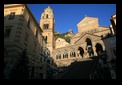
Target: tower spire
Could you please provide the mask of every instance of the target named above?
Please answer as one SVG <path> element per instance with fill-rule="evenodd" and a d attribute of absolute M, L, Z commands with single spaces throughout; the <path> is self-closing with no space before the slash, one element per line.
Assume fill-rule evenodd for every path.
<path fill-rule="evenodd" d="M 47 7 L 50 8 L 50 6 Z"/>

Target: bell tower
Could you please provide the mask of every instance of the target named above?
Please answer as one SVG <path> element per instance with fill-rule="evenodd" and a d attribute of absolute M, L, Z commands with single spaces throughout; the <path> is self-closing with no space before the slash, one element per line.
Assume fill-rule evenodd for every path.
<path fill-rule="evenodd" d="M 47 43 L 47 47 L 50 51 L 51 55 L 52 53 L 52 52 L 55 47 L 54 34 L 54 25 L 55 25 L 54 12 L 53 11 L 50 7 L 49 5 L 48 8 L 45 9 L 41 16 L 40 22 L 40 26 L 43 31 L 42 35 L 43 35 Z"/>

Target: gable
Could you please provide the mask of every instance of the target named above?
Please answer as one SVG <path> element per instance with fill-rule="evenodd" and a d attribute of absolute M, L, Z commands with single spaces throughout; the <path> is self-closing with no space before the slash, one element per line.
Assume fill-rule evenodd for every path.
<path fill-rule="evenodd" d="M 80 21 L 77 25 L 78 27 L 81 23 L 82 24 L 90 22 L 94 22 L 92 21 L 97 20 L 98 22 L 98 18 L 90 17 L 86 17 Z"/>
<path fill-rule="evenodd" d="M 78 28 L 78 31 L 81 32 L 87 31 L 98 27 L 99 26 L 98 22 L 98 18 L 86 17 L 84 19 L 77 24 Z"/>
<path fill-rule="evenodd" d="M 78 39 L 75 43 L 75 44 L 84 43 L 85 43 L 86 38 L 89 38 L 92 42 L 96 40 L 100 40 L 101 38 L 101 36 L 94 35 L 92 34 L 87 33 L 85 34 Z"/>

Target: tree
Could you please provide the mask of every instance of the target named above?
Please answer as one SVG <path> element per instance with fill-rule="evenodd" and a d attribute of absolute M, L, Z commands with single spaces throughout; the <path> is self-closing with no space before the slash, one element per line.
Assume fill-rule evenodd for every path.
<path fill-rule="evenodd" d="M 25 48 L 21 55 L 19 59 L 18 60 L 18 61 L 13 67 L 10 74 L 10 79 L 28 79 L 29 77 L 29 60 L 26 53 L 26 49 Z"/>

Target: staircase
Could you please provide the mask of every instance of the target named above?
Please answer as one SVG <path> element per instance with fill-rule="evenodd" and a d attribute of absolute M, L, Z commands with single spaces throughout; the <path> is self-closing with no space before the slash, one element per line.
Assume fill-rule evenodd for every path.
<path fill-rule="evenodd" d="M 90 79 L 89 76 L 95 65 L 96 61 L 96 60 L 89 58 L 81 58 L 83 59 L 79 59 L 78 61 L 71 65 L 69 69 L 67 69 L 67 71 L 59 78 L 62 79 Z"/>

